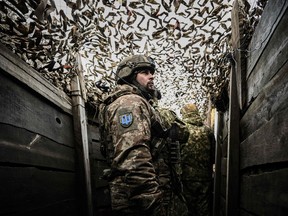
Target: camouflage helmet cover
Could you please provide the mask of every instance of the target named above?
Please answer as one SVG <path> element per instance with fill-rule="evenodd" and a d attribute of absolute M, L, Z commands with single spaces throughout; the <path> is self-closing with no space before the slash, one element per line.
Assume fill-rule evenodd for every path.
<path fill-rule="evenodd" d="M 187 104 L 182 107 L 180 111 L 181 115 L 184 115 L 188 113 L 194 112 L 198 112 L 198 110 L 195 104 L 191 103 L 189 104 Z"/>
<path fill-rule="evenodd" d="M 155 71 L 155 63 L 152 58 L 148 57 L 144 55 L 134 55 L 132 56 L 126 57 L 126 58 L 122 60 L 118 66 L 116 73 L 116 82 L 119 83 L 119 81 L 126 78 L 136 71 L 139 71 L 140 69 L 144 69 L 146 68 L 150 70 L 150 71 L 154 73 Z"/>
<path fill-rule="evenodd" d="M 163 124 L 166 128 L 170 128 L 177 118 L 177 116 L 175 112 L 166 108 L 159 108 L 158 110 L 162 118 L 162 122 Z"/>

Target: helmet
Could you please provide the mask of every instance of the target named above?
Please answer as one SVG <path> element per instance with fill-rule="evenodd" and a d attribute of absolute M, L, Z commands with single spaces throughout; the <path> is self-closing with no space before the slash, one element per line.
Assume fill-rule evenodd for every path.
<path fill-rule="evenodd" d="M 152 72 L 154 73 L 155 71 L 155 63 L 153 59 L 149 57 L 142 55 L 134 55 L 132 56 L 126 57 L 125 59 L 121 61 L 117 69 L 116 74 L 116 81 L 117 83 L 121 82 L 121 80 L 126 78 L 132 74 L 136 71 L 138 71 L 142 69 L 148 69 Z"/>
<path fill-rule="evenodd" d="M 198 110 L 195 104 L 191 103 L 189 104 L 187 104 L 182 107 L 180 111 L 181 115 L 184 115 L 188 113 L 194 112 L 198 112 Z"/>
<path fill-rule="evenodd" d="M 177 116 L 175 112 L 169 109 L 165 108 L 159 108 L 158 110 L 160 114 L 160 115 L 162 118 L 163 124 L 164 124 L 166 128 L 170 128 L 177 118 Z"/>

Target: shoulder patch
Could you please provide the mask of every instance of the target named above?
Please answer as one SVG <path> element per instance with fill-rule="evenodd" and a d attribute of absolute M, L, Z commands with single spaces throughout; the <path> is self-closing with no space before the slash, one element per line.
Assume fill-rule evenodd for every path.
<path fill-rule="evenodd" d="M 133 116 L 132 112 L 128 112 L 130 113 L 126 113 L 119 116 L 120 125 L 125 128 L 127 128 L 131 126 L 133 122 Z"/>

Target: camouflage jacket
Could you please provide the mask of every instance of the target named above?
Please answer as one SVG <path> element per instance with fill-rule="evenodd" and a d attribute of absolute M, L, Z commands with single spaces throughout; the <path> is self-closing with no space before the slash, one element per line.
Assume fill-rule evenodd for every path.
<path fill-rule="evenodd" d="M 186 124 L 189 130 L 190 135 L 187 144 L 183 145 L 181 150 L 182 166 L 182 179 L 188 181 L 194 181 L 211 180 L 212 176 L 212 168 L 214 161 L 214 157 L 215 141 L 214 136 L 212 130 L 203 124 L 203 121 L 198 112 L 199 111 L 192 111 L 192 112 L 185 114 L 182 119 Z"/>
<path fill-rule="evenodd" d="M 159 138 L 157 137 L 153 139 L 153 142 L 157 141 L 155 145 L 153 155 L 156 149 L 158 153 L 156 157 L 154 157 L 154 162 L 156 169 L 157 174 L 159 177 L 160 187 L 163 192 L 163 204 L 166 211 L 166 215 L 171 216 L 183 216 L 187 214 L 187 210 L 186 205 L 184 200 L 183 191 L 181 180 L 181 163 L 180 150 L 181 146 L 186 142 L 189 135 L 188 129 L 186 127 L 185 123 L 180 120 L 174 112 L 168 109 L 156 107 L 155 110 L 160 116 L 163 127 L 167 129 L 167 137 L 163 138 Z M 174 130 L 174 133 L 171 133 L 171 130 Z M 174 127 L 176 124 L 176 128 Z"/>
<path fill-rule="evenodd" d="M 162 200 L 162 194 L 159 188 L 159 181 L 152 161 L 151 146 L 152 135 L 150 131 L 157 130 L 159 120 L 152 106 L 148 103 L 146 99 L 142 97 L 138 89 L 128 85 L 118 85 L 114 91 L 104 98 L 99 113 L 101 136 L 105 143 L 106 147 L 106 157 L 111 166 L 109 172 L 105 174 L 109 182 L 111 197 L 112 208 L 114 211 L 129 215 L 162 215 L 157 212 Z"/>

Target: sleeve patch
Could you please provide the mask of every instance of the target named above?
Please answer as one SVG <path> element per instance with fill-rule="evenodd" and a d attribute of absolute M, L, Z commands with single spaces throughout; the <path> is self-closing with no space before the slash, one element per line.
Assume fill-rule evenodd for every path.
<path fill-rule="evenodd" d="M 125 128 L 127 128 L 131 126 L 133 122 L 133 116 L 132 112 L 128 112 L 130 113 L 126 113 L 119 116 L 119 121 L 121 126 Z"/>

